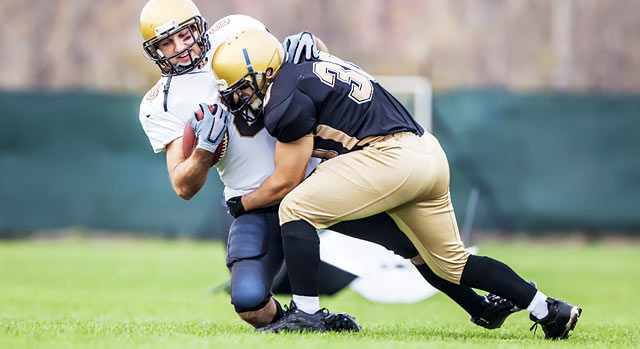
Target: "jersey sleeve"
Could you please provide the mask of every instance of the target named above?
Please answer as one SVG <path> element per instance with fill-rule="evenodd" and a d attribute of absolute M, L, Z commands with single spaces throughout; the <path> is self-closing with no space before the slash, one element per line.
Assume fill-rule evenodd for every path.
<path fill-rule="evenodd" d="M 155 153 L 165 151 L 167 145 L 176 139 L 183 136 L 186 120 L 182 117 L 163 110 L 159 110 L 153 103 L 143 100 L 140 107 L 139 119 L 143 129 L 148 138 Z"/>
<path fill-rule="evenodd" d="M 291 94 L 282 101 L 274 105 L 268 104 L 265 110 L 265 125 L 270 134 L 279 141 L 285 143 L 292 142 L 299 139 L 313 131 L 316 123 L 316 110 L 312 98 L 299 89 L 294 89 Z"/>

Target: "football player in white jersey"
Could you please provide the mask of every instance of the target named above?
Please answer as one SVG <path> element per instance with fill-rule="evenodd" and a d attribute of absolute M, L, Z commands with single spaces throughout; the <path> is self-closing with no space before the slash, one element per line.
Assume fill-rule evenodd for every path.
<path fill-rule="evenodd" d="M 189 0 L 150 0 L 141 11 L 140 27 L 144 40 L 143 48 L 146 56 L 157 64 L 163 75 L 158 82 L 144 97 L 140 106 L 140 121 L 155 153 L 166 151 L 167 166 L 173 188 L 182 199 L 192 198 L 206 181 L 212 154 L 206 150 L 206 142 L 199 142 L 199 146 L 188 159 L 184 157 L 182 139 L 184 128 L 200 102 L 216 103 L 218 97 L 211 70 L 210 60 L 215 49 L 227 36 L 245 29 L 267 30 L 263 24 L 248 16 L 234 15 L 223 18 L 208 29 L 206 22 L 193 2 Z M 261 327 L 280 318 L 285 311 L 271 295 L 271 284 L 283 261 L 277 214 L 277 208 L 266 208 L 246 215 L 234 221 L 229 236 L 227 263 L 231 271 L 231 295 L 233 305 L 241 318 L 255 327 Z M 274 169 L 273 155 L 275 147 L 275 141 L 262 126 L 248 124 L 241 118 L 242 123 L 236 123 L 231 115 L 219 109 L 218 115 L 226 118 L 223 122 L 229 137 L 228 146 L 224 157 L 215 165 L 225 186 L 224 193 L 225 199 L 244 194 L 256 188 Z M 336 330 L 359 329 L 355 321 L 344 314 L 330 314 Z M 309 163 L 310 172 L 317 161 Z"/>
<path fill-rule="evenodd" d="M 145 41 L 143 46 L 146 56 L 157 64 L 163 75 L 158 82 L 144 97 L 140 106 L 140 121 L 155 153 L 165 151 L 168 170 L 173 188 L 180 197 L 187 200 L 194 196 L 206 181 L 213 152 L 217 145 L 205 139 L 198 143 L 198 147 L 188 159 L 184 157 L 182 143 L 183 129 L 190 121 L 196 130 L 207 127 L 209 131 L 228 132 L 229 140 L 225 156 L 215 165 L 225 186 L 224 195 L 228 202 L 257 188 L 274 170 L 275 139 L 270 136 L 262 124 L 249 122 L 243 117 L 236 118 L 219 108 L 213 114 L 204 107 L 205 120 L 196 123 L 193 119 L 194 111 L 201 102 L 217 103 L 218 95 L 212 77 L 211 58 L 218 45 L 230 35 L 246 29 L 267 30 L 263 24 L 249 16 L 235 15 L 222 18 L 209 29 L 197 8 L 190 0 L 151 0 L 145 5 L 140 18 L 140 28 Z M 231 301 L 240 317 L 256 328 L 278 320 L 283 314 L 282 306 L 271 296 L 271 284 L 283 261 L 282 248 L 276 206 L 244 213 L 234 221 L 229 233 L 227 264 L 231 272 Z M 446 283 L 427 268 L 418 270 L 434 286 L 447 294 L 471 314 L 473 322 L 487 328 L 498 328 L 513 309 L 512 303 L 498 297 L 481 297 L 469 289 Z M 344 222 L 331 229 L 380 244 L 407 259 L 418 253 L 386 214 L 360 221 Z M 302 55 L 318 55 L 313 36 L 307 33 L 285 39 L 291 60 L 300 60 Z M 358 330 L 358 325 L 347 314 L 329 314 L 326 320 L 328 329 L 341 330 Z M 307 173 L 317 164 L 312 161 L 308 167 Z"/>

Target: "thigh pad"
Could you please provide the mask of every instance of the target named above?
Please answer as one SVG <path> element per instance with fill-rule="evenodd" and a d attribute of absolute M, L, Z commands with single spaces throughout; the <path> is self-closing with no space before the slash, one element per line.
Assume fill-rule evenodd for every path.
<path fill-rule="evenodd" d="M 258 258 L 264 256 L 267 251 L 269 242 L 269 233 L 272 228 L 265 214 L 245 214 L 235 220 L 230 229 L 227 247 L 227 255 L 226 262 L 227 266 L 231 266 L 235 262 L 243 259 Z"/>

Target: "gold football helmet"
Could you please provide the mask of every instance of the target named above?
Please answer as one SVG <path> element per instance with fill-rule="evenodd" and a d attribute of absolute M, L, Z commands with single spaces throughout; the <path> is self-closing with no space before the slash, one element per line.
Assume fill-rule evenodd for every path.
<path fill-rule="evenodd" d="M 213 55 L 212 68 L 217 77 L 217 88 L 224 103 L 233 114 L 239 113 L 249 121 L 254 121 L 256 116 L 261 110 L 267 88 L 284 62 L 284 50 L 280 42 L 271 34 L 265 31 L 248 29 L 231 36 L 221 43 Z M 239 91 L 250 87 L 253 92 L 249 97 L 240 98 Z"/>
<path fill-rule="evenodd" d="M 140 17 L 140 30 L 144 40 L 143 49 L 147 58 L 154 61 L 165 75 L 179 75 L 192 70 L 203 60 L 209 47 L 206 21 L 204 20 L 195 4 L 190 0 L 149 0 L 142 10 Z M 169 57 L 165 57 L 157 46 L 159 42 L 180 32 L 184 29 L 188 29 L 193 39 L 193 43 L 183 50 Z M 189 54 L 190 64 L 186 65 L 179 65 L 171 63 L 171 59 L 183 55 L 186 50 Z M 202 53 L 198 56 L 192 55 L 191 47 L 198 44 Z"/>

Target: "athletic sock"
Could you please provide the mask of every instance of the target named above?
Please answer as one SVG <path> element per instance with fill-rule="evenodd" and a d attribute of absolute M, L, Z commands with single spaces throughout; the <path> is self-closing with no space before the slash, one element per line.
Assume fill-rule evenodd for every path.
<path fill-rule="evenodd" d="M 548 314 L 548 306 L 546 302 L 547 296 L 541 292 L 537 291 L 533 299 L 529 305 L 526 309 L 534 316 L 538 319 L 544 319 Z"/>
<path fill-rule="evenodd" d="M 320 310 L 319 301 L 319 297 L 315 296 L 316 297 L 310 296 L 302 296 L 293 294 L 293 300 L 297 308 L 308 314 L 313 314 L 319 310 Z"/>
<path fill-rule="evenodd" d="M 292 294 L 301 296 L 314 297 L 318 297 L 318 270 L 320 262 L 319 237 L 314 227 L 305 221 L 300 220 L 284 223 L 281 228 L 281 232 L 284 256 L 287 267 Z"/>
<path fill-rule="evenodd" d="M 479 295 L 471 288 L 458 285 L 443 279 L 436 275 L 426 263 L 421 265 L 415 265 L 416 268 L 427 282 L 437 289 L 444 293 L 453 300 L 472 316 L 475 317 L 481 317 L 483 313 L 483 306 L 482 308 L 483 297 Z"/>
<path fill-rule="evenodd" d="M 461 285 L 479 289 L 495 294 L 512 302 L 522 309 L 527 308 L 536 294 L 537 290 L 518 275 L 507 265 L 491 258 L 470 255 L 464 268 L 460 281 Z"/>

